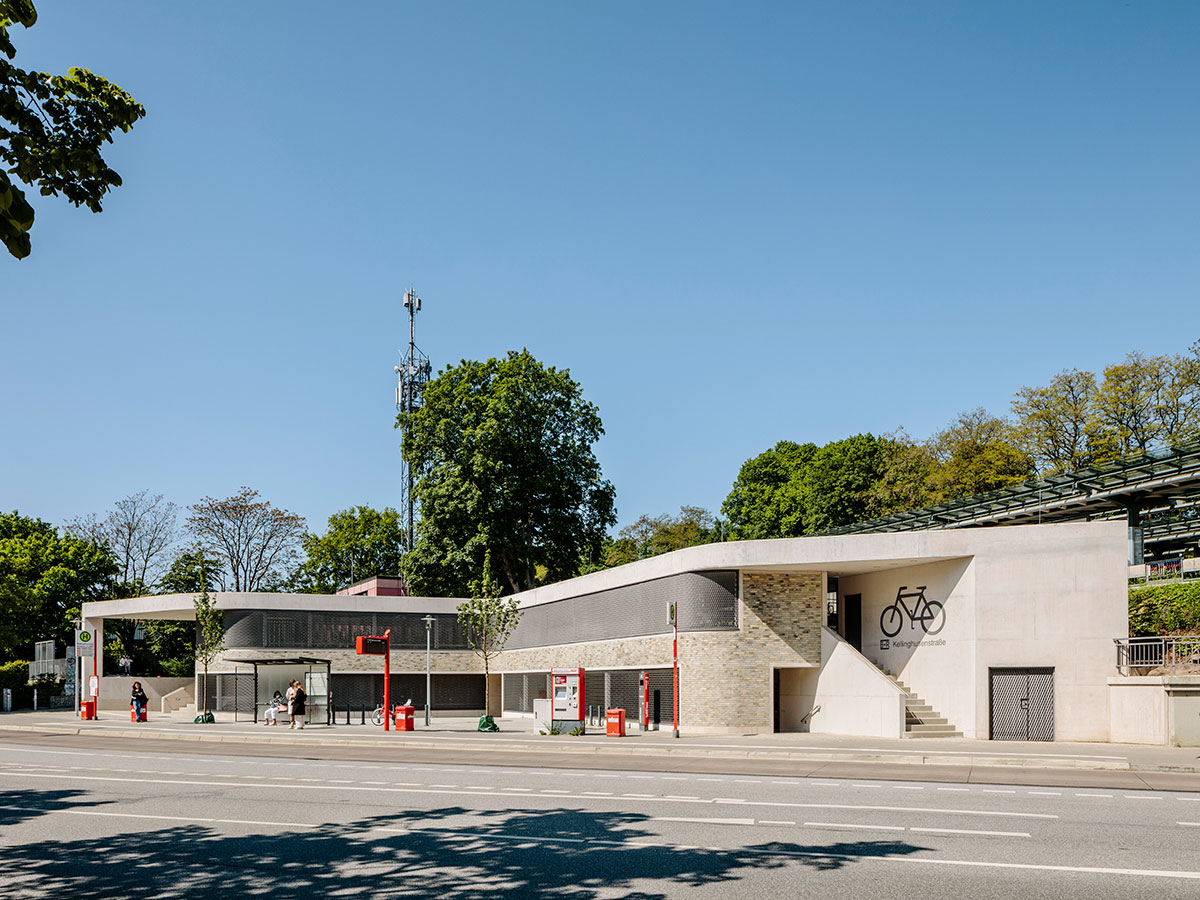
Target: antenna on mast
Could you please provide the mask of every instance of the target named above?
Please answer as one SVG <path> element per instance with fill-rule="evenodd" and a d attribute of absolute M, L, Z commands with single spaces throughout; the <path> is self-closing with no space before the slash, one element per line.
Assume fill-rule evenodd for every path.
<path fill-rule="evenodd" d="M 399 351 L 402 355 L 400 364 L 394 367 L 398 380 L 396 391 L 396 407 L 399 413 L 413 413 L 422 406 L 424 389 L 431 376 L 431 365 L 427 356 L 415 345 L 415 315 L 421 308 L 421 300 L 413 287 L 404 294 L 403 303 L 408 312 L 410 335 L 407 351 Z M 401 472 L 401 511 L 405 518 L 406 551 L 412 551 L 414 544 L 414 521 L 413 472 L 410 464 L 402 455 Z M 407 435 L 407 429 L 401 424 L 402 439 Z"/>

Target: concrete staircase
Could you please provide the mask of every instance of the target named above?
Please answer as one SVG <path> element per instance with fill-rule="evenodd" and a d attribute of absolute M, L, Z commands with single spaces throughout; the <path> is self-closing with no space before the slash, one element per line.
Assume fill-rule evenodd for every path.
<path fill-rule="evenodd" d="M 906 714 L 905 737 L 916 738 L 963 737 L 962 733 L 956 729 L 943 717 L 895 676 L 889 674 L 888 677 L 906 693 L 905 703 Z"/>

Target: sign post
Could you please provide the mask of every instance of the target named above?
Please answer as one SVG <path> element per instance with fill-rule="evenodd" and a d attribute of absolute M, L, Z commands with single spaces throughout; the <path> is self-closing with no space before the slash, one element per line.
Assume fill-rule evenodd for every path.
<path fill-rule="evenodd" d="M 381 636 L 357 636 L 356 641 L 356 654 L 361 655 L 382 655 L 384 659 L 384 695 L 383 706 L 385 731 L 390 730 L 391 713 L 390 702 L 390 628 Z"/>
<path fill-rule="evenodd" d="M 671 602 L 669 606 L 669 622 L 673 629 L 673 737 L 679 739 L 679 683 L 678 660 L 678 616 L 677 603 Z"/>
<path fill-rule="evenodd" d="M 95 634 L 91 629 L 80 628 L 75 630 L 75 646 L 78 657 L 82 660 L 88 657 L 92 658 L 92 673 L 89 681 L 90 695 L 95 703 L 95 710 L 93 718 L 98 718 L 98 702 L 99 686 L 96 655 L 97 657 Z M 87 663 L 83 663 L 84 668 Z"/>

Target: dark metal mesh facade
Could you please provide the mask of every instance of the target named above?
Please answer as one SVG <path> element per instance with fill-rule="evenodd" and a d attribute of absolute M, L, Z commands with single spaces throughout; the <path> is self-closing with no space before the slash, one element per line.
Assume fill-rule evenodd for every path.
<path fill-rule="evenodd" d="M 1054 741 L 1054 669 L 993 669 L 989 671 L 990 678 L 991 736 L 993 740 Z"/>
<path fill-rule="evenodd" d="M 637 637 L 669 632 L 668 603 L 678 603 L 679 630 L 687 632 L 738 630 L 737 572 L 732 570 L 681 574 L 527 608 L 513 634 L 505 645 L 506 649 L 523 649 L 573 643 Z"/>
<path fill-rule="evenodd" d="M 585 669 L 584 706 L 602 718 L 605 709 L 625 708 L 627 722 L 636 724 L 638 712 L 638 684 L 641 671 L 650 672 L 650 691 L 651 721 L 665 723 L 669 727 L 673 717 L 672 671 L 668 667 L 645 670 L 611 670 Z M 533 699 L 543 699 L 549 696 L 549 672 L 510 673 L 503 676 L 503 708 L 505 712 L 533 713 Z"/>
<path fill-rule="evenodd" d="M 435 674 L 431 676 L 432 688 L 432 710 L 482 710 L 484 705 L 484 680 L 482 674 Z M 343 712 L 347 704 L 355 710 L 365 706 L 369 711 L 383 703 L 383 675 L 359 674 L 336 674 L 332 676 L 333 705 Z M 425 702 L 425 675 L 413 673 L 391 674 L 390 692 L 393 705 L 401 704 L 410 699 L 418 709 L 423 709 Z"/>
<path fill-rule="evenodd" d="M 381 635 L 388 628 L 392 628 L 391 645 L 393 650 L 425 649 L 426 645 L 426 628 L 422 613 L 401 613 L 319 612 L 280 610 L 257 610 L 253 611 L 231 611 L 225 614 L 226 639 L 225 646 L 229 649 L 353 649 L 357 635 Z M 469 649 L 455 614 L 435 614 L 431 635 L 432 650 L 456 650 Z"/>

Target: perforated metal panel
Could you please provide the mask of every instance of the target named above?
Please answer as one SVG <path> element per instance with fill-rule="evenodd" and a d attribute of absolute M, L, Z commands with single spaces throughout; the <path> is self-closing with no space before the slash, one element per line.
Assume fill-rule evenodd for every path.
<path fill-rule="evenodd" d="M 713 571 L 677 575 L 526 608 L 516 629 L 506 644 L 507 650 L 662 634 L 670 631 L 667 614 L 668 603 L 677 603 L 680 632 L 738 630 L 737 571 Z"/>
<path fill-rule="evenodd" d="M 380 635 L 388 628 L 392 629 L 391 644 L 393 650 L 423 650 L 426 646 L 426 628 L 422 613 L 311 612 L 307 611 L 273 610 L 227 613 L 225 646 L 230 649 L 352 649 L 357 635 Z M 430 636 L 432 649 L 453 650 L 469 649 L 455 614 L 435 614 Z"/>
<path fill-rule="evenodd" d="M 990 669 L 991 738 L 995 740 L 1054 741 L 1054 692 L 1053 669 Z"/>
<path fill-rule="evenodd" d="M 585 674 L 585 706 L 596 711 L 601 717 L 606 709 L 624 708 L 628 723 L 636 723 L 638 712 L 638 683 L 641 670 L 614 670 L 586 669 Z M 503 707 L 505 712 L 532 712 L 532 699 L 549 697 L 548 673 L 543 672 L 511 673 L 503 675 Z M 646 669 L 650 674 L 651 720 L 671 724 L 673 715 L 672 673 L 670 668 Z"/>

